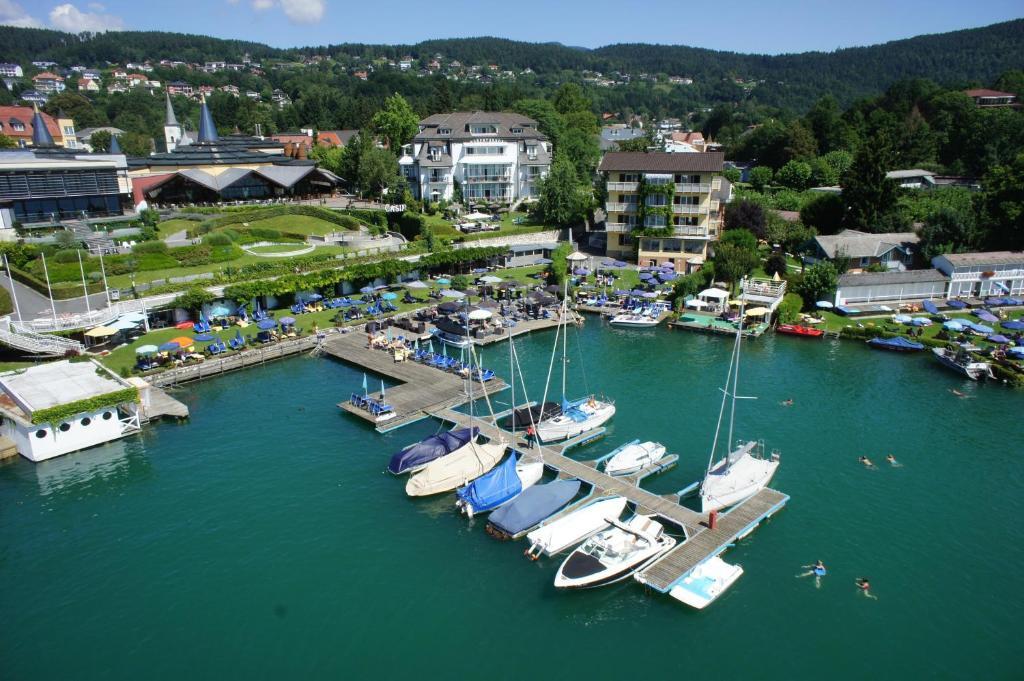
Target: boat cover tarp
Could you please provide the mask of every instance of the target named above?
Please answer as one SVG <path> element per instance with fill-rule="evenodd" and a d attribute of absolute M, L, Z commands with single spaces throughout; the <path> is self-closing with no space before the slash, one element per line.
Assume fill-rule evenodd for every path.
<path fill-rule="evenodd" d="M 967 307 L 967 305 L 965 302 L 958 300 L 951 300 L 946 301 L 947 306 L 951 307 L 955 309 L 963 309 Z"/>
<path fill-rule="evenodd" d="M 961 331 L 965 328 L 963 323 L 957 320 L 951 320 L 944 323 L 943 326 L 946 330 L 957 331 Z"/>
<path fill-rule="evenodd" d="M 880 347 L 901 350 L 920 350 L 925 347 L 923 344 L 914 342 L 902 337 L 895 337 L 893 338 L 874 338 L 868 341 L 869 344 Z"/>
<path fill-rule="evenodd" d="M 1008 321 L 1006 322 L 1002 322 L 1001 325 L 1003 328 L 1011 330 L 1024 330 L 1024 321 Z"/>
<path fill-rule="evenodd" d="M 452 430 L 432 436 L 393 455 L 388 466 L 389 471 L 394 474 L 399 474 L 416 467 L 424 465 L 461 447 L 477 434 L 479 429 L 475 427 Z"/>
<path fill-rule="evenodd" d="M 514 429 L 524 429 L 532 424 L 535 425 L 541 421 L 553 418 L 561 414 L 561 408 L 559 404 L 555 402 L 545 402 L 542 409 L 541 405 L 535 405 L 529 408 L 521 408 L 505 417 L 501 422 L 501 427 L 509 430 Z M 531 421 L 531 411 L 533 416 Z"/>
<path fill-rule="evenodd" d="M 506 458 L 505 462 L 474 481 L 470 484 L 457 490 L 458 498 L 472 505 L 474 512 L 480 512 L 492 510 L 519 494 L 522 490 L 522 484 L 516 470 L 517 459 L 514 454 Z"/>
<path fill-rule="evenodd" d="M 985 310 L 978 310 L 973 313 L 981 320 L 990 323 L 994 323 L 999 321 L 999 318 L 993 314 Z"/>
<path fill-rule="evenodd" d="M 999 343 L 1002 344 L 1009 343 L 1012 341 L 1008 338 L 1000 334 L 993 334 L 986 337 L 989 342 Z"/>
<path fill-rule="evenodd" d="M 465 326 L 449 318 L 443 317 L 439 317 L 433 321 L 434 325 L 441 331 L 452 336 L 460 336 L 465 337 L 467 333 Z"/>
<path fill-rule="evenodd" d="M 994 332 L 994 329 L 988 326 L 972 322 L 968 320 L 962 320 L 961 322 L 964 328 L 968 328 L 977 333 L 986 335 Z"/>
<path fill-rule="evenodd" d="M 923 309 L 931 314 L 938 314 L 938 309 L 934 302 L 930 300 L 925 300 L 922 304 Z"/>
<path fill-rule="evenodd" d="M 552 482 L 531 487 L 523 492 L 516 500 L 500 508 L 491 515 L 490 522 L 493 526 L 509 535 L 515 535 L 536 525 L 569 503 L 577 494 L 581 485 L 580 480 L 557 480 Z"/>

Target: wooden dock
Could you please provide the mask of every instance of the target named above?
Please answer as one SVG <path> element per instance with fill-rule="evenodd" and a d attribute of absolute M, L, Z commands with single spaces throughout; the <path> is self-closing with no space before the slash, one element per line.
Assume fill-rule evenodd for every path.
<path fill-rule="evenodd" d="M 686 537 L 677 547 L 635 576 L 638 581 L 665 593 L 703 561 L 719 554 L 785 505 L 790 497 L 772 489 L 762 490 L 718 517 L 715 530 L 709 529 L 705 515 L 681 505 L 679 495 L 660 496 L 639 487 L 640 480 L 675 464 L 675 458 L 630 476 L 611 476 L 597 469 L 595 461 L 577 461 L 566 456 L 565 451 L 574 445 L 572 441 L 558 446 L 545 445 L 529 448 L 521 437 L 479 420 L 472 424 L 479 427 L 482 434 L 491 439 L 505 439 L 527 459 L 538 459 L 562 477 L 577 478 L 593 488 L 585 501 L 611 496 L 623 496 L 636 507 L 637 512 L 657 515 L 683 529 Z M 430 415 L 461 427 L 469 427 L 468 415 L 445 408 L 430 411 Z"/>
<path fill-rule="evenodd" d="M 172 386 L 212 377 L 255 366 L 260 366 L 272 361 L 310 351 L 317 347 L 319 342 L 316 334 L 303 337 L 277 342 L 263 346 L 256 346 L 229 354 L 180 367 L 169 369 L 160 373 L 144 376 L 145 380 L 152 385 L 160 387 Z M 335 330 L 327 331 L 329 337 Z"/>
<path fill-rule="evenodd" d="M 467 380 L 452 373 L 411 361 L 395 362 L 392 353 L 383 350 L 366 348 L 366 335 L 354 333 L 334 336 L 325 340 L 322 346 L 323 353 L 400 384 L 386 390 L 386 402 L 395 409 L 397 417 L 378 424 L 372 414 L 350 403 L 347 396 L 337 405 L 342 409 L 376 425 L 378 432 L 387 432 L 427 417 L 430 412 L 456 407 L 469 402 Z M 507 383 L 496 377 L 485 384 L 487 396 L 507 389 Z M 473 386 L 473 398 L 484 397 L 484 387 L 477 381 Z M 353 384 L 351 392 L 360 392 L 361 388 Z M 372 395 L 378 393 L 371 382 Z"/>

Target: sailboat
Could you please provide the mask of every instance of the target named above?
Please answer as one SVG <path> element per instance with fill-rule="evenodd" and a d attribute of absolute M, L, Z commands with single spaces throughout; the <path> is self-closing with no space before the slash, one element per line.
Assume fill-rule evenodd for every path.
<path fill-rule="evenodd" d="M 754 441 L 740 443 L 723 458 L 715 462 L 716 452 L 727 403 L 731 401 L 727 447 L 732 447 L 736 405 L 736 399 L 752 399 L 737 397 L 741 342 L 743 331 L 744 312 L 741 306 L 737 329 L 717 424 L 706 474 L 700 488 L 701 511 L 707 513 L 731 506 L 753 495 L 767 486 L 779 466 L 779 453 L 773 452 L 769 458 L 765 458 L 763 443 Z"/>
<path fill-rule="evenodd" d="M 423 496 L 437 494 L 454 490 L 485 474 L 497 465 L 504 455 L 507 443 L 501 439 L 483 443 L 478 442 L 472 437 L 465 445 L 432 461 L 410 476 L 406 485 L 406 493 L 410 496 Z M 475 377 L 471 376 L 467 380 L 470 411 L 470 425 L 473 421 L 473 383 Z M 485 387 L 484 396 L 493 420 L 493 412 L 487 392 Z M 474 364 L 474 346 L 469 346 L 469 363 Z"/>
<path fill-rule="evenodd" d="M 617 519 L 625 508 L 627 501 L 624 497 L 612 497 L 599 500 L 547 524 L 543 524 L 526 535 L 531 545 L 524 554 L 532 560 L 544 555 L 552 556 L 583 541 L 592 535 L 609 527 L 611 523 L 610 519 Z"/>
<path fill-rule="evenodd" d="M 568 320 L 569 316 L 568 299 L 568 277 L 565 286 L 559 323 L 556 329 L 556 336 L 543 397 L 541 404 L 546 403 L 549 385 L 560 336 L 562 341 L 562 388 L 561 413 L 551 418 L 540 421 L 536 429 L 538 439 L 543 442 L 548 442 L 567 439 L 599 427 L 612 418 L 616 409 L 612 402 L 597 398 L 593 395 L 570 401 L 566 396 L 567 370 L 568 363 L 567 350 Z M 574 262 L 585 261 L 587 257 L 577 251 L 567 257 L 567 266 L 571 271 Z"/>

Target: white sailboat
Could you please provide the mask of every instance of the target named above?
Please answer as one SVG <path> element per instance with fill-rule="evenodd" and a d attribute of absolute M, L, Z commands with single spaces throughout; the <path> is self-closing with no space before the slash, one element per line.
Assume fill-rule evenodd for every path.
<path fill-rule="evenodd" d="M 591 537 L 565 559 L 560 567 L 554 581 L 555 588 L 590 588 L 614 583 L 625 579 L 635 572 L 650 564 L 675 546 L 677 540 L 665 533 L 662 525 L 649 516 L 635 515 L 626 524 L 612 519 L 612 527 Z"/>
<path fill-rule="evenodd" d="M 568 278 L 566 278 L 565 288 L 559 322 L 556 333 L 542 404 L 546 402 L 555 358 L 557 354 L 559 337 L 562 341 L 562 413 L 556 416 L 538 423 L 536 429 L 538 439 L 543 442 L 549 442 L 567 439 L 594 429 L 602 425 L 615 415 L 615 405 L 610 401 L 599 399 L 593 395 L 574 400 L 568 400 L 566 396 L 567 370 L 568 363 L 567 350 L 568 321 L 569 317 L 568 298 Z M 586 256 L 577 251 L 567 256 L 567 267 L 571 270 L 574 264 L 586 260 Z"/>
<path fill-rule="evenodd" d="M 470 482 L 491 470 L 503 457 L 508 443 L 501 439 L 485 443 L 478 443 L 474 437 L 468 443 L 446 455 L 432 461 L 418 471 L 412 474 L 407 482 L 406 493 L 410 496 L 425 496 L 451 491 Z M 473 382 L 476 377 L 470 376 L 467 381 L 470 410 L 470 428 L 474 419 L 473 408 Z M 493 420 L 493 411 L 485 386 L 484 397 Z M 469 346 L 469 365 L 474 365 L 474 346 Z"/>
<path fill-rule="evenodd" d="M 701 510 L 706 513 L 731 506 L 751 496 L 767 486 L 779 466 L 779 455 L 774 451 L 769 458 L 764 458 L 763 443 L 755 442 L 738 443 L 723 459 L 715 461 L 716 452 L 727 401 L 731 400 L 727 448 L 732 446 L 736 405 L 736 399 L 752 399 L 737 396 L 741 342 L 743 333 L 743 311 L 741 307 L 732 354 L 726 380 L 721 407 L 709 460 L 707 472 L 700 488 Z"/>
<path fill-rule="evenodd" d="M 605 465 L 605 472 L 610 475 L 630 475 L 638 472 L 648 466 L 655 464 L 665 456 L 666 447 L 659 443 L 649 441 L 641 443 L 638 439 L 616 449 Z"/>
<path fill-rule="evenodd" d="M 622 513 L 628 501 L 622 497 L 612 497 L 594 502 L 559 519 L 535 529 L 527 535 L 530 545 L 524 554 L 533 560 L 543 555 L 552 556 L 583 541 L 597 532 L 607 529 L 611 524 L 610 519 L 617 519 Z"/>

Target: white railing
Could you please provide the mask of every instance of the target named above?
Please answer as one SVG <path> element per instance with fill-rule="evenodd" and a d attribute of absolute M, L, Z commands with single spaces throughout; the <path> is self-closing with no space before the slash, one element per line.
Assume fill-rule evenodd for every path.
<path fill-rule="evenodd" d="M 637 208 L 637 204 L 631 203 L 608 202 L 606 205 L 606 212 L 635 212 Z"/>
<path fill-rule="evenodd" d="M 677 236 L 700 238 L 709 238 L 709 231 L 707 228 L 699 226 L 675 226 L 672 233 Z"/>
<path fill-rule="evenodd" d="M 675 183 L 675 193 L 709 193 L 712 187 L 710 183 Z"/>
<path fill-rule="evenodd" d="M 776 281 L 769 279 L 745 279 L 742 283 L 741 287 L 744 294 L 748 294 L 776 298 L 781 298 L 785 293 L 787 282 L 784 280 Z"/>
<path fill-rule="evenodd" d="M 58 336 L 39 334 L 31 332 L 17 333 L 0 328 L 0 342 L 17 349 L 37 355 L 64 356 L 68 351 L 80 353 L 84 350 L 84 346 L 76 341 Z"/>
<path fill-rule="evenodd" d="M 618 191 L 633 192 L 638 191 L 639 186 L 639 182 L 608 182 L 606 186 L 607 190 L 612 191 Z"/>
<path fill-rule="evenodd" d="M 89 327 L 104 325 L 114 321 L 121 313 L 117 304 L 107 308 L 81 313 L 65 313 L 53 316 L 11 323 L 12 329 L 18 333 L 30 333 L 68 331 Z"/>
<path fill-rule="evenodd" d="M 980 270 L 972 272 L 954 272 L 951 276 L 951 281 L 968 281 L 975 282 L 985 280 L 998 280 L 1010 278 L 1024 278 L 1024 269 L 1013 269 L 1011 270 Z M 983 277 L 982 274 L 986 272 L 992 272 L 990 276 Z"/>
<path fill-rule="evenodd" d="M 609 222 L 605 222 L 605 232 L 611 232 L 622 233 L 630 231 L 632 229 L 632 225 L 625 223 Z"/>
<path fill-rule="evenodd" d="M 700 205 L 684 204 L 672 204 L 672 211 L 674 214 L 695 215 L 703 215 L 707 213 L 707 209 Z"/>

